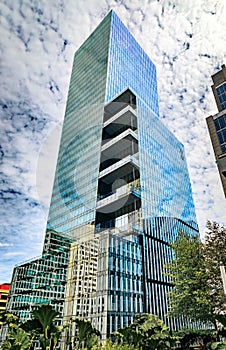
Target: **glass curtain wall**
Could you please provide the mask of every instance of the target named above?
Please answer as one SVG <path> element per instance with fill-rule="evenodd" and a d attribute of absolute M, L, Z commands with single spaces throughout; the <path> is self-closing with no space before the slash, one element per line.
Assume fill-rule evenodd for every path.
<path fill-rule="evenodd" d="M 112 24 L 106 94 L 106 103 L 112 100 L 126 89 L 130 89 L 136 98 L 139 159 L 140 171 L 141 208 L 144 234 L 143 245 L 143 277 L 145 282 L 144 299 L 144 311 L 159 315 L 173 330 L 182 326 L 182 321 L 173 319 L 169 320 L 166 316 L 168 307 L 167 302 L 167 294 L 173 286 L 170 281 L 163 273 L 163 267 L 172 257 L 172 251 L 169 245 L 170 241 L 175 239 L 179 231 L 185 231 L 193 234 L 198 232 L 195 210 L 192 196 L 192 192 L 183 145 L 177 139 L 162 123 L 159 118 L 156 70 L 152 62 L 115 14 L 112 13 Z"/>
<path fill-rule="evenodd" d="M 93 232 L 94 227 L 96 198 L 99 169 L 102 126 L 106 81 L 109 41 L 111 21 L 111 16 L 108 15 L 75 54 L 64 122 L 52 196 L 47 226 L 50 230 L 52 228 L 59 232 L 70 235 L 75 238 L 85 237 Z"/>

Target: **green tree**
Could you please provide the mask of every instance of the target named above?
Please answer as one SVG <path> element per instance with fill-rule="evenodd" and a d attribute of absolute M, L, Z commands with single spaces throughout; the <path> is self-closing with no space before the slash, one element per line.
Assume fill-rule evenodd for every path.
<path fill-rule="evenodd" d="M 61 336 L 64 327 L 59 327 L 54 325 L 54 321 L 59 314 L 59 312 L 55 310 L 52 306 L 48 305 L 43 305 L 32 311 L 33 319 L 29 320 L 22 324 L 21 323 L 21 328 L 29 334 L 31 339 L 34 340 L 36 339 L 40 341 L 41 345 L 44 350 L 51 350 L 55 349 L 58 342 Z"/>
<path fill-rule="evenodd" d="M 191 348 L 191 346 L 197 346 L 198 343 L 201 349 L 209 349 L 207 346 L 211 343 L 215 341 L 216 341 L 216 332 L 212 329 L 206 330 L 208 329 L 200 329 L 202 330 L 196 329 L 197 330 L 191 329 L 182 329 L 173 333 L 177 336 L 180 343 L 180 347 L 184 350 L 192 349 Z"/>
<path fill-rule="evenodd" d="M 25 332 L 19 328 L 20 326 L 19 321 L 19 317 L 12 313 L 11 313 L 4 311 L 0 312 L 0 321 L 4 324 L 2 325 L 7 325 L 8 332 L 5 340 L 2 345 L 1 349 L 7 350 L 8 349 L 16 350 L 19 349 L 25 349 L 30 347 L 31 343 L 29 338 Z"/>
<path fill-rule="evenodd" d="M 216 315 L 223 312 L 226 299 L 223 292 L 223 287 L 220 275 L 220 260 L 225 264 L 226 252 L 226 230 L 215 223 L 207 222 L 208 231 L 204 242 L 201 241 L 198 235 L 190 235 L 187 233 L 180 233 L 177 239 L 172 245 L 174 256 L 170 264 L 166 266 L 166 272 L 172 279 L 174 286 L 172 290 L 169 294 L 170 308 L 169 315 L 178 317 L 183 316 L 195 322 L 211 322 L 217 330 Z"/>
<path fill-rule="evenodd" d="M 144 314 L 142 315 L 136 315 L 133 323 L 129 326 L 118 330 L 115 334 L 119 341 L 122 341 L 130 346 L 134 346 L 135 348 L 144 350 L 151 349 L 165 349 L 169 348 L 172 344 L 174 339 L 170 335 L 167 327 L 162 320 L 159 319 L 156 315 L 148 314 Z"/>
<path fill-rule="evenodd" d="M 30 337 L 32 340 L 39 339 L 40 334 L 42 334 L 42 326 L 40 322 L 36 319 L 30 319 L 32 320 L 28 320 L 20 325 L 20 328 L 24 330 L 24 331 L 30 335 Z"/>
<path fill-rule="evenodd" d="M 19 317 L 12 313 L 7 312 L 3 311 L 1 311 L 0 314 L 0 322 L 4 323 L 2 324 L 7 324 L 9 328 L 16 328 L 18 326 L 19 322 Z"/>
<path fill-rule="evenodd" d="M 169 293 L 170 309 L 169 316 L 184 316 L 193 321 L 206 321 L 211 319 L 209 300 L 209 296 L 210 290 L 208 284 L 208 277 L 206 273 L 206 266 L 204 257 L 203 246 L 198 235 L 190 235 L 186 233 L 180 233 L 174 243 L 171 245 L 174 252 L 174 257 L 171 262 L 166 268 L 166 272 L 172 279 L 174 286 L 171 292 Z"/>
<path fill-rule="evenodd" d="M 77 334 L 76 332 L 75 338 L 76 348 L 79 349 L 83 348 L 92 349 L 93 346 L 97 345 L 100 341 L 100 337 L 101 335 L 99 331 L 93 327 L 90 321 L 81 319 L 75 319 Z"/>
<path fill-rule="evenodd" d="M 59 314 L 59 312 L 55 310 L 52 306 L 48 305 L 44 305 L 40 306 L 36 309 L 32 311 L 32 315 L 33 315 L 35 319 L 37 319 L 40 323 L 42 327 L 43 334 L 47 340 L 48 338 L 48 331 L 50 327 L 55 319 Z"/>
<path fill-rule="evenodd" d="M 138 350 L 134 346 L 126 344 L 123 344 L 113 343 L 111 340 L 107 339 L 104 344 L 105 345 L 98 345 L 93 347 L 92 350 Z"/>
<path fill-rule="evenodd" d="M 23 323 L 19 323 L 19 317 L 13 314 L 7 313 L 1 313 L 0 316 L 1 321 L 8 325 L 9 330 L 6 339 L 3 344 L 5 350 L 10 349 L 14 350 L 21 349 L 21 350 L 30 348 L 32 344 L 33 340 L 39 340 L 40 344 L 44 350 L 54 350 L 58 343 L 63 331 L 67 326 L 59 327 L 53 324 L 55 320 L 59 313 L 52 306 L 48 305 L 37 306 L 37 309 L 33 310 L 32 313 L 33 318 Z"/>
<path fill-rule="evenodd" d="M 32 341 L 27 333 L 23 330 L 17 326 L 10 330 L 7 335 L 7 339 L 3 342 L 1 349 L 4 350 L 26 350 L 30 348 Z"/>
<path fill-rule="evenodd" d="M 204 255 L 206 264 L 206 268 L 208 279 L 208 284 L 210 288 L 210 299 L 212 307 L 212 314 L 222 314 L 225 309 L 226 298 L 224 294 L 223 285 L 220 270 L 220 265 L 226 266 L 226 228 L 214 222 L 207 221 L 207 230 L 203 244 L 204 248 Z"/>

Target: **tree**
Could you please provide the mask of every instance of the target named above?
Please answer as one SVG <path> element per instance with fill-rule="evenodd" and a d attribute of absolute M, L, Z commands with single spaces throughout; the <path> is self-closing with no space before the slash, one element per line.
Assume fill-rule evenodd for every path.
<path fill-rule="evenodd" d="M 19 321 L 19 317 L 12 313 L 11 313 L 4 311 L 0 312 L 0 321 L 4 324 L 2 325 L 7 325 L 7 327 L 8 331 L 7 336 L 2 345 L 1 349 L 7 350 L 11 349 L 12 350 L 22 349 L 22 350 L 30 347 L 31 343 L 31 342 L 28 336 L 24 331 L 19 328 L 20 326 Z"/>
<path fill-rule="evenodd" d="M 195 322 L 199 321 L 207 323 L 211 322 L 217 330 L 216 315 L 223 312 L 226 299 L 223 293 L 223 287 L 220 275 L 220 260 L 225 264 L 226 254 L 226 230 L 215 223 L 207 222 L 208 231 L 204 242 L 202 243 L 198 235 L 191 235 L 187 233 L 180 233 L 175 242 L 171 245 L 174 252 L 174 256 L 170 264 L 166 265 L 166 272 L 172 279 L 174 286 L 172 290 L 169 294 L 170 308 L 169 315 L 178 317 L 183 316 Z"/>
<path fill-rule="evenodd" d="M 3 324 L 7 324 L 9 328 L 15 328 L 19 323 L 19 317 L 12 313 L 4 312 L 6 311 L 1 311 L 0 314 L 0 320 Z"/>
<path fill-rule="evenodd" d="M 77 333 L 75 337 L 75 341 L 77 342 L 77 349 L 85 348 L 90 349 L 94 346 L 99 344 L 100 338 L 101 335 L 99 331 L 93 327 L 90 321 L 81 319 L 75 319 L 74 323 L 75 322 L 77 326 Z"/>
<path fill-rule="evenodd" d="M 1 349 L 4 350 L 26 350 L 30 348 L 32 341 L 27 333 L 23 330 L 17 326 L 17 327 L 10 330 L 7 335 L 7 339 L 3 342 Z"/>
<path fill-rule="evenodd" d="M 205 239 L 203 243 L 204 247 L 204 255 L 206 264 L 206 268 L 208 277 L 208 284 L 210 287 L 210 298 L 213 309 L 212 308 L 212 313 L 216 314 L 220 314 L 225 310 L 225 306 L 226 298 L 224 294 L 223 285 L 220 270 L 220 265 L 226 266 L 226 228 L 214 222 L 207 221 L 207 227 L 208 231 L 206 232 Z"/>
<path fill-rule="evenodd" d="M 172 246 L 174 253 L 174 257 L 170 264 L 166 265 L 166 272 L 172 279 L 174 286 L 172 290 L 169 294 L 170 310 L 169 315 L 179 317 L 184 316 L 193 321 L 208 321 L 211 317 L 209 310 L 209 295 L 210 291 L 207 282 L 206 268 L 202 244 L 197 235 L 190 235 L 186 233 L 180 233 Z"/>
<path fill-rule="evenodd" d="M 134 346 L 126 344 L 123 344 L 113 343 L 111 340 L 107 339 L 104 344 L 105 345 L 98 345 L 93 347 L 92 350 L 138 350 Z"/>
<path fill-rule="evenodd" d="M 16 315 L 7 313 L 1 315 L 1 320 L 8 325 L 9 331 L 7 337 L 2 346 L 3 350 L 25 350 L 30 348 L 32 344 L 33 340 L 39 340 L 41 345 L 44 350 L 48 349 L 50 350 L 54 350 L 58 342 L 65 327 L 59 327 L 53 324 L 55 320 L 59 313 L 52 306 L 48 305 L 37 306 L 37 309 L 33 310 L 32 313 L 33 318 L 23 323 L 19 323 L 19 319 Z"/>
<path fill-rule="evenodd" d="M 198 343 L 201 349 L 207 349 L 207 344 L 209 344 L 215 341 L 216 341 L 216 332 L 212 329 L 206 330 L 208 329 L 201 329 L 203 330 L 195 329 L 197 330 L 191 329 L 182 329 L 174 333 L 178 338 L 180 345 L 180 346 L 183 350 L 187 350 L 191 349 L 192 346 L 197 346 Z"/>
<path fill-rule="evenodd" d="M 20 325 L 20 328 L 24 330 L 25 332 L 29 334 L 32 341 L 36 339 L 39 339 L 40 334 L 42 334 L 42 326 L 40 322 L 36 319 L 30 319 Z"/>
<path fill-rule="evenodd" d="M 44 305 L 40 306 L 36 309 L 32 311 L 32 316 L 33 314 L 34 319 L 38 320 L 41 326 L 42 330 L 39 336 L 39 339 L 43 345 L 44 349 L 51 349 L 55 348 L 55 343 L 54 339 L 58 330 L 53 324 L 53 322 L 59 314 L 59 312 L 55 310 L 52 306 L 48 305 Z"/>
<path fill-rule="evenodd" d="M 21 323 L 21 328 L 25 331 L 30 334 L 32 340 L 36 339 L 40 341 L 43 349 L 46 350 L 46 349 L 51 350 L 55 349 L 63 330 L 63 328 L 54 325 L 54 321 L 59 314 L 59 312 L 55 310 L 52 306 L 48 305 L 43 305 L 32 311 L 33 319 L 29 320 L 22 324 Z"/>
<path fill-rule="evenodd" d="M 141 350 L 152 349 L 167 349 L 172 345 L 173 339 L 170 335 L 167 327 L 162 320 L 159 319 L 158 316 L 150 314 L 144 314 L 142 315 L 135 315 L 134 322 L 129 326 L 118 330 L 115 334 L 118 339 L 123 341 L 123 343 L 130 345 L 128 346 L 133 346 L 137 349 L 143 349 Z"/>

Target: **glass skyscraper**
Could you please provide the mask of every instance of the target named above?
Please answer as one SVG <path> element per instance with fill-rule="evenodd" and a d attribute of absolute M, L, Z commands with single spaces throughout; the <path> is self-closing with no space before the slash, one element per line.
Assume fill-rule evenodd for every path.
<path fill-rule="evenodd" d="M 174 330 L 182 324 L 177 320 L 167 318 L 168 305 L 167 300 L 167 293 L 172 287 L 169 277 L 164 275 L 164 265 L 173 257 L 169 242 L 174 240 L 180 230 L 192 233 L 198 232 L 190 182 L 183 145 L 176 138 L 162 123 L 159 116 L 156 69 L 153 63 L 119 19 L 115 13 L 111 11 L 75 54 L 52 196 L 47 225 L 48 232 L 66 237 L 72 242 L 68 268 L 64 312 L 65 321 L 78 317 L 91 319 L 93 323 L 102 333 L 103 337 L 132 322 L 134 314 L 146 312 L 157 314 Z M 55 305 L 54 301 L 50 297 L 50 304 Z"/>

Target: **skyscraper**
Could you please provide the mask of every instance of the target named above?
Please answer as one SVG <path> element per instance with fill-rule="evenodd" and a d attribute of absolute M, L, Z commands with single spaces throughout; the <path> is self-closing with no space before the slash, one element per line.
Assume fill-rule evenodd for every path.
<path fill-rule="evenodd" d="M 167 293 L 172 287 L 170 279 L 163 272 L 163 266 L 171 259 L 172 253 L 169 243 L 174 240 L 179 231 L 186 231 L 192 234 L 198 232 L 191 188 L 183 145 L 175 137 L 162 123 L 159 117 L 156 70 L 153 63 L 122 23 L 115 13 L 111 11 L 75 54 L 62 133 L 47 227 L 48 236 L 56 235 L 72 241 L 67 277 L 66 299 L 64 307 L 64 319 L 68 320 L 77 317 L 89 318 L 102 333 L 104 337 L 118 328 L 128 325 L 132 320 L 135 313 L 149 312 L 159 315 L 172 329 L 180 326 L 179 321 L 167 318 Z M 57 285 L 49 282 L 49 303 L 56 306 Z M 45 266 L 58 255 L 52 249 L 45 262 Z M 48 275 L 46 267 L 41 278 L 43 283 Z M 68 248 L 63 247 L 63 252 L 68 260 Z M 62 271 L 62 276 L 66 275 L 66 267 Z M 58 301 L 58 307 L 64 305 Z"/>
<path fill-rule="evenodd" d="M 213 83 L 212 89 L 217 106 L 218 112 L 216 115 L 206 118 L 208 128 L 213 148 L 222 184 L 225 197 L 226 197 L 226 69 L 225 65 L 222 65 L 222 69 L 218 72 L 212 76 Z"/>

